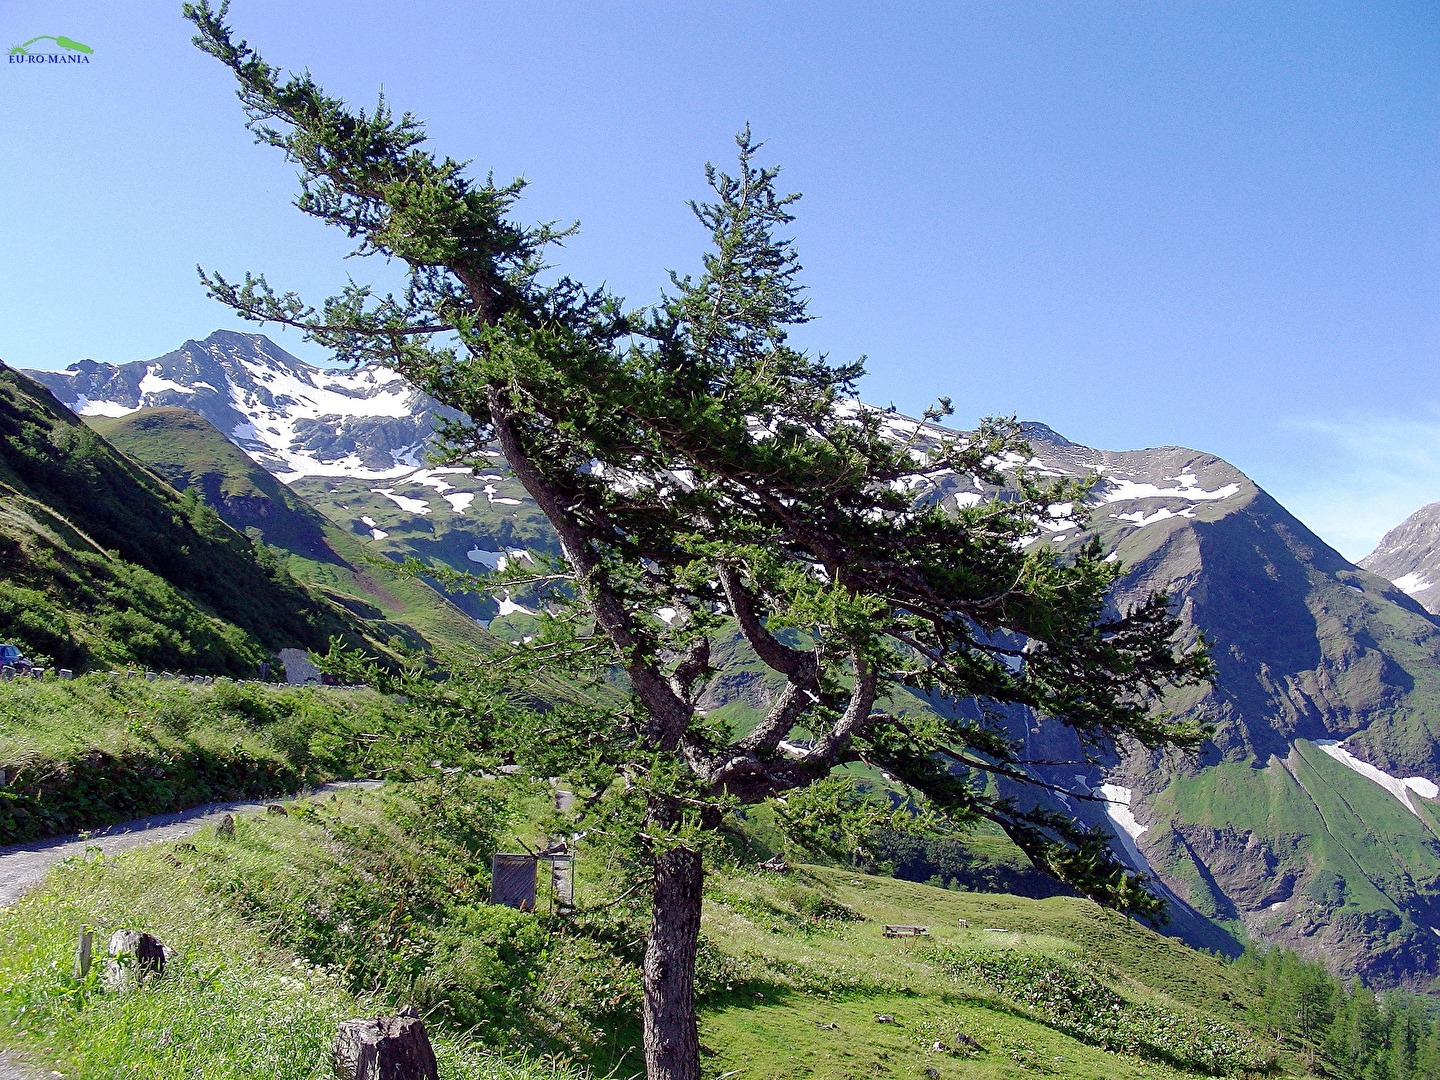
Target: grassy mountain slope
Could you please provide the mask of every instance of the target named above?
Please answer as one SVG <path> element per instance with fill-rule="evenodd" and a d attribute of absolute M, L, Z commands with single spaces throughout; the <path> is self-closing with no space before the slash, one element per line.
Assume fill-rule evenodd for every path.
<path fill-rule="evenodd" d="M 88 674 L 69 681 L 15 680 L 0 691 L 0 771 L 6 779 L 0 791 L 0 845 L 16 844 L 227 799 L 273 796 L 336 779 L 370 776 L 404 762 L 408 714 L 400 703 L 367 690 L 277 686 L 220 679 L 208 685 L 105 675 Z"/>
<path fill-rule="evenodd" d="M 367 621 L 380 639 L 398 635 L 412 647 L 467 646 L 484 648 L 489 639 L 483 630 L 426 584 L 394 569 L 372 546 L 376 543 L 344 531 L 251 459 L 202 417 L 183 408 L 147 408 L 118 418 L 90 417 L 86 422 L 127 455 L 159 473 L 178 490 L 194 490 L 232 527 L 282 553 L 285 567 L 296 578 Z"/>
<path fill-rule="evenodd" d="M 1413 813 L 1376 782 L 1320 751 L 1316 742 L 1341 740 L 1357 758 L 1397 777 L 1440 778 L 1440 629 L 1426 612 L 1391 583 L 1345 562 L 1265 493 L 1257 491 L 1224 515 L 1157 526 L 1142 549 L 1120 552 L 1132 567 L 1121 602 L 1155 586 L 1170 589 L 1191 625 L 1205 629 L 1220 673 L 1214 686 L 1170 705 L 1216 725 L 1213 746 L 1198 762 L 1132 753 L 1120 769 L 1136 791 L 1141 849 L 1173 889 L 1202 912 L 1382 986 L 1426 986 L 1440 971 L 1440 834 L 1434 803 L 1412 794 Z"/>
<path fill-rule="evenodd" d="M 0 918 L 10 946 L 0 958 L 0 1034 L 78 1080 L 109 1076 L 305 1077 L 317 1066 L 335 1018 L 417 1003 L 462 1077 L 483 1042 L 497 1077 L 526 1060 L 570 1061 L 606 1075 L 631 1076 L 639 1069 L 636 1017 L 642 911 L 626 902 L 624 875 L 600 848 L 581 846 L 575 918 L 522 913 L 487 905 L 489 851 L 539 836 L 544 823 L 525 811 L 531 797 L 497 783 L 458 777 L 326 800 L 284 817 L 238 821 L 232 840 L 205 832 L 186 845 L 62 867 L 43 890 Z M 711 878 L 699 975 L 702 1033 L 710 1076 L 1000 1078 L 1036 1074 L 1105 1080 L 1242 1074 L 1305 1075 L 1301 1061 L 1266 1035 L 1247 973 L 1075 898 L 1040 900 L 956 892 L 836 869 L 803 867 L 783 877 L 730 868 Z M 122 922 L 154 931 L 176 948 L 176 967 L 157 991 L 122 1002 L 68 978 L 75 922 L 96 924 L 102 936 Z M 886 923 L 927 924 L 930 936 L 915 942 L 884 937 Z M 250 993 L 225 974 L 233 970 L 255 981 Z M 212 1011 L 231 1019 L 210 1026 L 195 1019 Z M 249 1047 L 236 1055 L 233 1039 L 243 1028 Z M 282 1009 L 286 979 L 297 1008 Z"/>
<path fill-rule="evenodd" d="M 1102 779 L 1128 791 L 1130 822 L 1092 807 L 1056 805 L 1102 828 L 1135 830 L 1139 852 L 1173 894 L 1207 915 L 1264 942 L 1282 944 L 1378 986 L 1424 986 L 1440 972 L 1440 852 L 1430 802 L 1417 792 L 1413 814 L 1378 783 L 1320 751 L 1318 743 L 1343 741 L 1345 751 L 1393 776 L 1440 779 L 1440 623 L 1392 583 L 1345 560 L 1239 471 L 1214 456 L 1177 447 L 1110 453 L 1072 444 L 1040 425 L 1031 425 L 1032 467 L 1044 475 L 1098 474 L 1090 530 L 1126 566 L 1112 599 L 1121 608 L 1163 589 L 1186 624 L 1209 638 L 1218 674 L 1213 684 L 1170 695 L 1165 709 L 1212 725 L 1213 741 L 1198 757 L 1145 752 L 1122 747 Z M 1035 722 L 1026 738 L 1031 756 L 1062 761 L 1078 758 L 1078 748 L 1057 725 Z M 1059 526 L 1041 541 L 1065 548 L 1079 533 Z M 965 496 L 966 478 L 948 478 L 937 497 Z M 1046 777 L 1062 786 L 1077 782 L 1070 768 L 1056 767 Z M 1103 777 L 1093 774 L 1081 779 L 1093 788 Z"/>
<path fill-rule="evenodd" d="M 1307 740 L 1297 740 L 1287 758 L 1272 757 L 1264 767 L 1228 762 L 1173 781 L 1153 800 L 1158 822 L 1145 846 L 1155 864 L 1192 905 L 1208 916 L 1241 927 L 1257 939 L 1293 942 L 1297 950 L 1345 972 L 1360 971 L 1374 984 L 1425 987 L 1437 976 L 1433 927 L 1440 923 L 1440 820 L 1432 804 L 1414 797 L 1415 814 L 1389 793 L 1328 756 Z"/>
<path fill-rule="evenodd" d="M 288 485 L 336 525 L 362 540 L 370 550 L 401 560 L 413 557 L 463 572 L 482 572 L 494 566 L 497 558 L 512 550 L 559 551 L 549 523 L 506 467 L 498 464 L 494 471 L 471 477 L 468 470 L 421 469 L 409 477 L 383 481 L 330 476 L 300 476 Z M 497 615 L 497 600 L 483 593 L 453 595 L 453 602 L 471 616 L 488 621 Z"/>
<path fill-rule="evenodd" d="M 81 666 L 132 662 L 181 670 L 245 672 L 271 650 L 289 645 L 324 649 L 331 634 L 362 641 L 364 627 L 347 612 L 310 593 L 281 570 L 263 565 L 254 546 L 196 499 L 187 499 L 122 455 L 57 402 L 46 389 L 9 368 L 0 368 L 0 567 L 9 586 L 0 597 L 0 635 L 61 664 Z"/>

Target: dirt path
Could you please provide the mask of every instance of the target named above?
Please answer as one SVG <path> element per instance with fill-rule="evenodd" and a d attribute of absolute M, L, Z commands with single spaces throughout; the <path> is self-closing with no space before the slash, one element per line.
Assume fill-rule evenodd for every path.
<path fill-rule="evenodd" d="M 259 813 L 272 803 L 290 800 L 284 797 L 257 801 L 214 803 L 175 813 L 165 814 L 123 823 L 88 834 L 58 837 L 0 849 L 0 907 L 10 905 L 41 882 L 50 868 L 67 858 L 97 847 L 107 856 L 142 845 L 183 838 L 228 814 L 242 815 Z M 307 793 L 300 798 L 349 789 L 379 787 L 379 781 L 349 781 L 328 784 Z M 3 1059 L 0 1059 L 0 1080 L 9 1080 L 4 1071 Z"/>
<path fill-rule="evenodd" d="M 85 836 L 73 835 L 0 848 L 0 907 L 8 906 L 42 882 L 49 869 L 70 856 L 82 854 L 88 849 L 98 847 L 105 855 L 113 855 L 138 846 L 182 838 L 191 835 L 207 824 L 217 822 L 227 814 L 241 815 L 261 813 L 271 803 L 294 801 L 294 796 L 256 801 L 213 803 L 174 813 L 160 815 L 118 824 Z M 0 1051 L 0 1080 L 45 1080 L 60 1075 L 24 1065 L 9 1054 Z M 321 786 L 297 797 L 304 798 L 350 789 L 379 787 L 381 781 L 342 781 Z"/>

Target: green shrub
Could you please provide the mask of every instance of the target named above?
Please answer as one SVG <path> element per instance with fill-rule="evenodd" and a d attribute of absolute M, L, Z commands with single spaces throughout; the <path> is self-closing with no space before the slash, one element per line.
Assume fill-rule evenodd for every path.
<path fill-rule="evenodd" d="M 1215 1020 L 1150 1002 L 1129 999 L 1113 988 L 1095 965 L 1020 951 L 979 952 L 953 947 L 932 947 L 929 958 L 956 979 L 989 988 L 1023 1012 L 1060 1031 L 1103 1049 L 1134 1054 L 1187 1071 L 1223 1076 L 1245 1070 L 1269 1070 L 1274 1056 L 1254 1037 Z"/>
<path fill-rule="evenodd" d="M 334 779 L 370 775 L 400 749 L 397 733 L 408 723 L 402 707 L 373 693 L 237 684 L 224 681 L 208 686 L 89 676 L 68 682 L 19 680 L 0 685 L 0 765 L 7 782 L 0 790 L 0 844 L 17 843 L 217 801 L 273 796 Z"/>
<path fill-rule="evenodd" d="M 619 915 L 596 923 L 489 905 L 490 856 L 508 841 L 521 811 L 515 790 L 503 783 L 455 775 L 327 802 L 284 820 L 238 824 L 234 841 L 201 843 L 198 855 L 185 857 L 186 872 L 292 952 L 327 971 L 350 991 L 419 1006 L 454 1030 L 482 1030 L 488 1043 L 526 1053 L 608 1055 L 620 1033 L 632 1030 L 640 999 L 639 928 Z"/>

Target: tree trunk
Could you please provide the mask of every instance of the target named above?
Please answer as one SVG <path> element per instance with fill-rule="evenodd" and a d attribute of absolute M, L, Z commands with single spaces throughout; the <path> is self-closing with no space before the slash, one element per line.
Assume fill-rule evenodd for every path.
<path fill-rule="evenodd" d="M 700 927 L 704 871 L 700 853 L 679 846 L 655 857 L 651 924 L 644 965 L 644 1045 L 648 1080 L 700 1080 L 700 1056 L 694 996 L 694 974 Z"/>

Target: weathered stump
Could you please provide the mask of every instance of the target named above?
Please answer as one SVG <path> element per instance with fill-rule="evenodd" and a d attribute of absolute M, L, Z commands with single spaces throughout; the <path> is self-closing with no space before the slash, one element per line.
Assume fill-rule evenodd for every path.
<path fill-rule="evenodd" d="M 160 940 L 149 934 L 139 931 L 121 929 L 112 934 L 108 949 L 111 958 L 107 961 L 104 978 L 107 988 L 117 991 L 131 990 L 146 978 L 157 978 L 163 975 L 166 964 L 165 950 Z"/>
<path fill-rule="evenodd" d="M 399 1015 L 341 1022 L 338 1029 L 332 1054 L 334 1074 L 339 1080 L 438 1080 L 438 1066 L 423 1022 L 414 1010 L 406 1008 Z"/>

